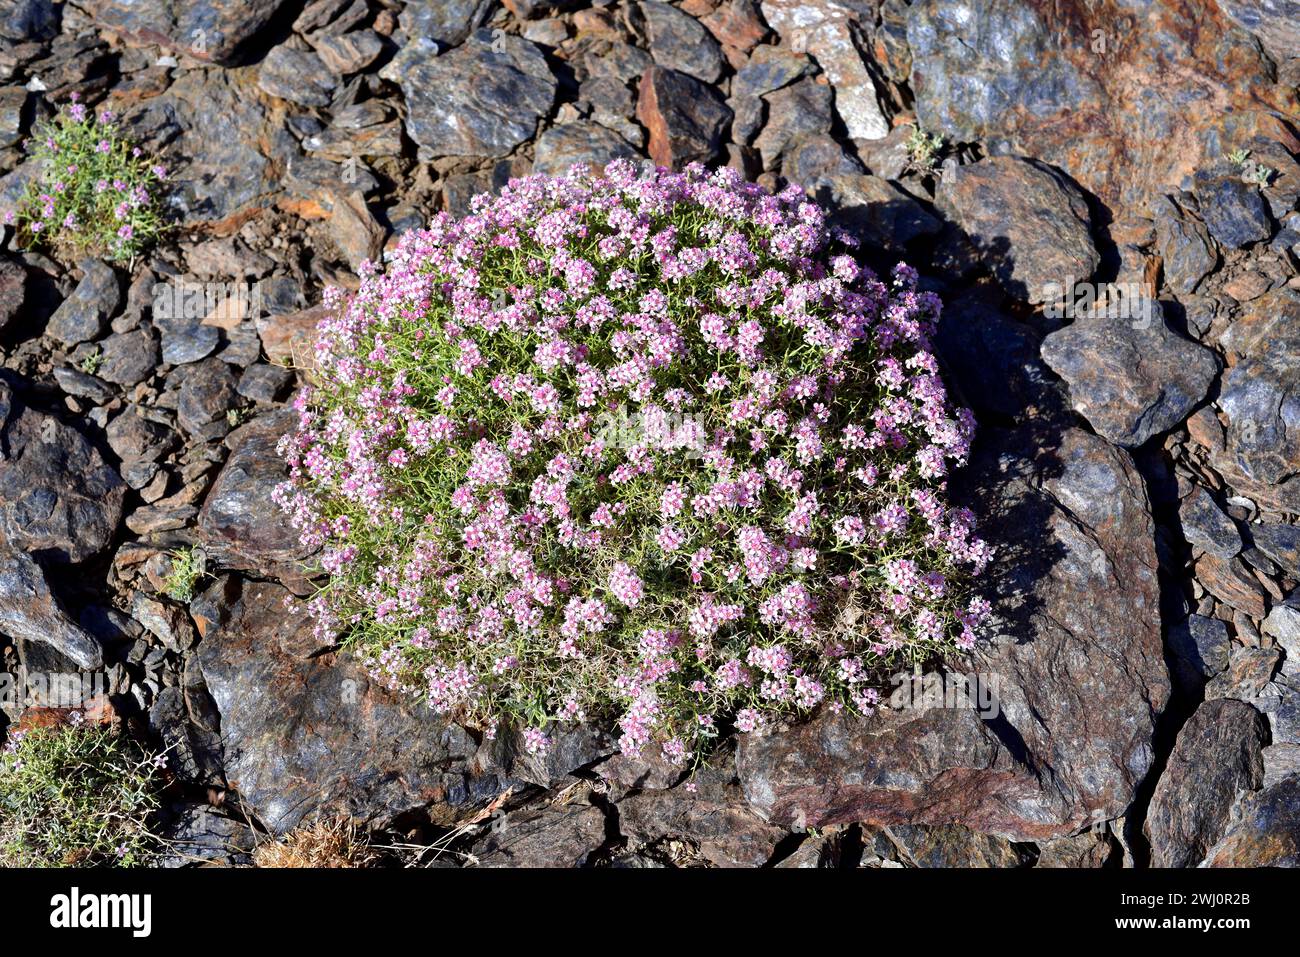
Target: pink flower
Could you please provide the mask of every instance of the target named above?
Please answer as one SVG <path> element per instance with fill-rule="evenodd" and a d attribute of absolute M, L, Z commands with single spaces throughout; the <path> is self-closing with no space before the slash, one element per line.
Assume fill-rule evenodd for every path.
<path fill-rule="evenodd" d="M 612 570 L 609 581 L 609 587 L 612 593 L 622 602 L 629 607 L 635 607 L 641 602 L 644 593 L 642 582 L 629 565 L 624 562 L 617 562 Z"/>

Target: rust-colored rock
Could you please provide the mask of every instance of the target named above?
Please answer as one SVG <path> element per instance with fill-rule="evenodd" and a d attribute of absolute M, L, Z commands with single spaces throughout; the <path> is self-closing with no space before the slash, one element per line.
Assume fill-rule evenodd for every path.
<path fill-rule="evenodd" d="M 652 65 L 642 76 L 637 107 L 637 117 L 649 132 L 648 153 L 657 165 L 678 169 L 691 162 L 707 162 L 715 157 L 721 148 L 724 131 L 731 121 L 733 113 L 715 89 L 686 74 Z"/>
<path fill-rule="evenodd" d="M 912 59 L 910 80 L 923 127 L 962 141 L 994 142 L 1059 167 L 1111 206 L 1138 206 L 1145 198 L 1179 188 L 1185 177 L 1258 135 L 1297 146 L 1281 117 L 1296 114 L 1293 90 L 1262 80 L 1273 73 L 1253 38 L 1233 22 L 1217 4 L 1203 0 L 1183 4 L 1162 0 L 1138 8 L 1111 0 L 1085 5 L 1029 0 L 922 0 L 908 8 L 907 33 Z"/>

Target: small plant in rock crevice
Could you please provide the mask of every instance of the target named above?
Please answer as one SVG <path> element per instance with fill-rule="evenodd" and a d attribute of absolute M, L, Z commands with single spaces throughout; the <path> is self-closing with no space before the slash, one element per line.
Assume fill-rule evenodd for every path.
<path fill-rule="evenodd" d="M 940 155 L 946 145 L 943 136 L 926 132 L 919 127 L 915 127 L 904 145 L 909 155 L 909 169 L 923 176 L 936 173 Z"/>
<path fill-rule="evenodd" d="M 930 346 L 941 304 L 904 264 L 883 280 L 854 261 L 850 237 L 826 227 L 823 212 L 795 187 L 773 196 L 729 170 L 643 173 L 619 160 L 600 179 L 584 174 L 513 181 L 495 200 L 482 195 L 460 222 L 445 214 L 405 239 L 383 275 L 365 265 L 359 291 L 319 325 L 316 385 L 299 394 L 297 428 L 280 442 L 292 476 L 275 494 L 330 579 L 308 605 L 322 636 L 341 632 L 376 680 L 493 733 L 502 722 L 523 724 L 527 749 L 545 752 L 554 721 L 617 720 L 626 753 L 654 743 L 675 763 L 699 753 L 727 725 L 746 733 L 816 708 L 870 712 L 887 670 L 971 647 L 987 604 L 970 593 L 968 581 L 989 559 L 968 512 L 945 504 L 945 475 L 968 451 L 974 424 L 969 411 L 950 408 Z"/>
<path fill-rule="evenodd" d="M 159 845 L 147 824 L 158 805 L 158 770 L 166 764 L 164 756 L 149 757 L 115 728 L 84 723 L 75 712 L 73 724 L 12 732 L 0 755 L 0 867 L 63 867 L 134 866 L 152 863 Z"/>
<path fill-rule="evenodd" d="M 167 170 L 128 142 L 117 128 L 111 110 L 93 111 L 73 97 L 73 101 L 36 129 L 26 145 L 39 170 L 15 209 L 5 213 L 5 222 L 16 227 L 21 246 L 48 248 L 67 262 L 91 255 L 129 263 L 162 233 L 163 226 L 157 192 Z"/>
<path fill-rule="evenodd" d="M 206 559 L 204 554 L 199 548 L 191 547 L 173 553 L 170 557 L 170 570 L 163 584 L 164 590 L 168 597 L 180 602 L 188 602 L 194 598 L 198 582 L 206 575 Z"/>
<path fill-rule="evenodd" d="M 1260 163 L 1250 161 L 1251 151 L 1239 147 L 1227 156 L 1228 161 L 1239 168 L 1242 182 L 1262 188 L 1270 183 L 1276 171 Z"/>
<path fill-rule="evenodd" d="M 97 346 L 93 351 L 87 353 L 80 363 L 80 371 L 89 375 L 95 375 L 102 364 L 104 358 L 102 350 Z"/>

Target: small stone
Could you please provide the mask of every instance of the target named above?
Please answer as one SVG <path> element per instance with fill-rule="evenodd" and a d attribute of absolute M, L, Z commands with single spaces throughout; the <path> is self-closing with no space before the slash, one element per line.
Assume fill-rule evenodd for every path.
<path fill-rule="evenodd" d="M 346 76 L 363 70 L 374 62 L 382 52 L 384 44 L 382 38 L 372 30 L 360 30 L 337 36 L 326 35 L 308 38 L 325 68 L 334 74 Z"/>
<path fill-rule="evenodd" d="M 1275 744 L 1262 748 L 1264 767 L 1263 788 L 1269 788 L 1286 778 L 1295 775 L 1300 775 L 1300 744 Z"/>
<path fill-rule="evenodd" d="M 881 139 L 889 133 L 890 125 L 881 108 L 875 84 L 854 39 L 854 30 L 869 29 L 872 15 L 868 13 L 866 23 L 859 19 L 859 10 L 852 4 L 826 0 L 762 0 L 761 7 L 764 18 L 794 52 L 811 54 L 825 74 L 835 92 L 835 107 L 851 139 Z"/>
<path fill-rule="evenodd" d="M 715 10 L 701 18 L 701 22 L 720 43 L 744 53 L 751 51 L 764 39 L 768 31 L 757 11 L 755 0 L 724 0 Z"/>
<path fill-rule="evenodd" d="M 264 352 L 271 363 L 278 365 L 290 365 L 297 369 L 310 370 L 314 364 L 314 346 L 318 324 L 331 314 L 325 306 L 316 306 L 308 309 L 277 315 L 259 316 L 256 320 L 256 327 Z"/>
<path fill-rule="evenodd" d="M 1286 658 L 1283 664 L 1283 670 L 1290 674 L 1300 675 L 1300 590 L 1294 592 L 1284 601 L 1274 606 L 1263 622 L 1262 630 L 1264 634 L 1272 638 L 1285 652 Z"/>
<path fill-rule="evenodd" d="M 262 62 L 258 76 L 258 86 L 267 94 L 307 107 L 323 107 L 328 105 L 339 82 L 337 75 L 328 69 L 317 54 L 305 51 L 295 50 L 285 46 L 277 46 L 270 51 Z"/>
<path fill-rule="evenodd" d="M 522 34 L 528 41 L 547 47 L 557 47 L 567 39 L 569 34 L 568 26 L 564 20 L 557 18 L 530 22 L 523 27 Z"/>
<path fill-rule="evenodd" d="M 54 369 L 54 376 L 61 389 L 69 395 L 85 398 L 98 406 L 110 402 L 114 394 L 107 384 L 95 376 L 64 366 Z"/>
<path fill-rule="evenodd" d="M 1255 186 L 1242 181 L 1240 176 L 1229 175 L 1203 180 L 1198 177 L 1196 191 L 1202 215 L 1210 234 L 1224 246 L 1234 249 L 1271 238 L 1272 227 L 1264 200 Z"/>
<path fill-rule="evenodd" d="M 85 260 L 80 265 L 84 275 L 72 293 L 51 316 L 46 328 L 47 333 L 67 345 L 93 340 L 105 331 L 108 321 L 116 311 L 120 303 L 120 291 L 117 278 L 112 268 L 96 260 Z"/>
<path fill-rule="evenodd" d="M 1257 548 L 1293 576 L 1300 577 L 1300 525 L 1281 523 L 1258 523 L 1250 526 L 1250 532 Z"/>
<path fill-rule="evenodd" d="M 7 385 L 0 381 L 0 419 L 5 419 L 0 437 L 0 538 L 7 538 L 9 545 L 43 559 L 75 563 L 99 554 L 114 537 L 121 519 L 126 486 L 92 443 L 78 431 L 51 416 L 32 409 L 13 410 Z"/>
<path fill-rule="evenodd" d="M 131 616 L 160 641 L 169 651 L 178 652 L 187 651 L 194 641 L 194 630 L 187 613 L 180 607 L 162 602 L 147 595 L 143 592 L 136 592 L 132 603 Z"/>
<path fill-rule="evenodd" d="M 1252 648 L 1235 646 L 1231 653 L 1228 668 L 1210 681 L 1205 687 L 1205 700 L 1220 698 L 1230 698 L 1242 701 L 1252 701 L 1262 694 L 1276 671 L 1282 655 L 1277 648 Z"/>
<path fill-rule="evenodd" d="M 840 175 L 859 175 L 866 172 L 861 163 L 844 149 L 832 136 L 821 134 L 814 134 L 801 137 L 789 144 L 781 163 L 782 174 L 793 183 L 812 184 L 819 180 Z"/>
<path fill-rule="evenodd" d="M 336 200 L 329 222 L 330 235 L 352 268 L 357 271 L 363 261 L 378 262 L 387 233 L 385 229 L 376 218 L 358 189 Z"/>
<path fill-rule="evenodd" d="M 26 301 L 27 272 L 22 263 L 8 258 L 0 254 L 0 330 L 4 329 L 16 317 Z"/>
<path fill-rule="evenodd" d="M 764 171 L 775 171 L 781 163 L 786 152 L 794 142 L 804 137 L 830 133 L 833 121 L 831 89 L 809 77 L 766 95 L 768 122 L 753 144 L 762 157 Z"/>
<path fill-rule="evenodd" d="M 164 425 L 146 418 L 134 407 L 129 407 L 108 423 L 105 431 L 108 445 L 117 456 L 124 461 L 156 461 L 179 444 L 179 436 Z"/>
<path fill-rule="evenodd" d="M 7 86 L 0 89 L 0 149 L 15 145 L 21 139 L 22 133 L 23 112 L 28 98 L 28 91 L 18 86 Z"/>
<path fill-rule="evenodd" d="M 245 42 L 270 23 L 283 8 L 289 5 L 288 0 L 223 0 L 219 2 L 194 2 L 190 0 L 152 0 L 148 3 L 140 3 L 135 0 L 90 0 L 84 6 L 100 27 L 122 37 L 133 44 L 154 47 L 161 45 L 178 53 L 201 60 L 226 65 L 233 64 Z"/>
<path fill-rule="evenodd" d="M 718 43 L 698 20 L 668 4 L 654 0 L 642 0 L 639 7 L 648 28 L 651 55 L 660 66 L 688 74 L 706 83 L 715 83 L 722 72 L 722 58 Z"/>
<path fill-rule="evenodd" d="M 1197 486 L 1195 491 L 1183 500 L 1180 507 L 1180 514 L 1184 536 L 1190 543 L 1225 559 L 1231 558 L 1241 551 L 1243 542 L 1235 523 L 1221 510 L 1207 491 Z"/>
<path fill-rule="evenodd" d="M 1220 368 L 1213 352 L 1173 332 L 1166 324 L 1160 303 L 1143 299 L 1135 319 L 1100 315 L 1076 319 L 1073 323 L 1045 337 L 1041 348 L 1044 361 L 1069 384 L 1071 405 L 1103 436 L 1121 446 L 1136 447 L 1182 423 L 1206 398 Z"/>
<path fill-rule="evenodd" d="M 551 111 L 558 85 L 540 49 L 520 37 L 480 30 L 461 46 L 440 56 L 420 46 L 412 46 L 381 71 L 381 75 L 401 85 L 407 104 L 407 133 L 421 148 L 421 157 L 455 156 L 482 159 L 501 157 L 534 136 L 539 119 Z"/>
<path fill-rule="evenodd" d="M 618 134 L 596 123 L 583 120 L 549 128 L 536 140 L 533 173 L 556 176 L 565 175 L 573 164 L 582 163 L 599 174 L 610 161 L 619 158 L 636 158 L 637 151 Z"/>
<path fill-rule="evenodd" d="M 208 358 L 199 363 L 185 367 L 185 375 L 177 407 L 177 420 L 182 429 L 191 434 L 199 432 L 205 426 L 225 416 L 236 395 L 235 380 L 227 364 L 216 358 Z"/>
<path fill-rule="evenodd" d="M 460 45 L 476 30 L 487 22 L 496 7 L 496 0 L 417 0 L 404 4 L 399 20 L 402 30 L 412 43 L 434 43 L 439 50 L 446 50 Z"/>
<path fill-rule="evenodd" d="M 176 320 L 156 320 L 155 324 L 161 333 L 162 360 L 169 365 L 181 365 L 196 362 L 212 354 L 219 342 L 220 332 L 216 326 L 203 323 L 201 320 L 180 319 Z"/>
<path fill-rule="evenodd" d="M 708 162 L 716 156 L 721 148 L 723 132 L 733 115 L 713 87 L 705 85 L 691 76 L 656 65 L 650 68 L 641 80 L 636 116 L 649 131 L 648 153 L 657 165 L 678 169 L 692 162 Z"/>
<path fill-rule="evenodd" d="M 1184 621 L 1171 626 L 1169 630 L 1169 644 L 1181 666 L 1178 671 L 1185 687 L 1200 687 L 1208 679 L 1227 669 L 1232 645 L 1226 624 L 1218 619 L 1192 614 Z"/>
<path fill-rule="evenodd" d="M 293 373 L 288 369 L 263 363 L 256 363 L 245 369 L 238 382 L 237 391 L 241 396 L 263 404 L 271 404 L 277 402 L 288 389 L 293 380 Z"/>
<path fill-rule="evenodd" d="M 1218 255 L 1204 225 L 1190 214 L 1185 212 L 1170 197 L 1158 196 L 1152 200 L 1157 236 L 1157 247 L 1161 254 L 1166 283 L 1180 296 L 1185 296 L 1194 291 L 1204 277 L 1212 271 L 1218 262 Z"/>
<path fill-rule="evenodd" d="M 125 387 L 133 386 L 149 377 L 157 366 L 159 359 L 158 345 L 148 328 L 141 327 L 134 330 L 109 336 L 101 345 L 101 360 L 96 374 L 103 380 Z"/>
<path fill-rule="evenodd" d="M 212 545 L 223 552 L 229 567 L 251 567 L 264 572 L 297 561 L 305 555 L 296 532 L 287 522 L 267 522 L 267 516 L 277 514 L 278 508 L 272 497 L 275 487 L 287 478 L 286 466 L 276 452 L 276 445 L 291 423 L 294 415 L 288 410 L 278 410 L 257 417 L 232 432 L 228 440 L 231 453 L 204 502 L 198 523 L 199 530 Z"/>

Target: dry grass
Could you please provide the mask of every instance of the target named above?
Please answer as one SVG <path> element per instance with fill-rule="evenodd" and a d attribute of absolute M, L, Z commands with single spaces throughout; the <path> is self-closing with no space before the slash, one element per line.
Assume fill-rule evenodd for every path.
<path fill-rule="evenodd" d="M 280 841 L 260 844 L 253 854 L 254 865 L 259 868 L 355 868 L 368 866 L 376 857 L 367 839 L 352 822 L 345 819 L 323 819 L 298 826 Z"/>

